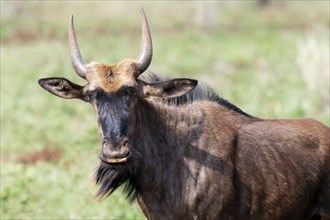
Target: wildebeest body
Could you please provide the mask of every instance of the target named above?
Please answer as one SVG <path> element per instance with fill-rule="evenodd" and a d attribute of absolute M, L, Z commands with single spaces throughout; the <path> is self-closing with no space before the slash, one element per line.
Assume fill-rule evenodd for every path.
<path fill-rule="evenodd" d="M 141 51 L 138 59 L 126 59 L 117 64 L 107 65 L 96 62 L 86 63 L 80 53 L 73 26 L 73 17 L 70 17 L 68 35 L 71 60 L 75 72 L 88 82 L 82 87 L 66 79 L 53 77 L 39 80 L 39 84 L 52 94 L 68 99 L 75 98 L 88 102 L 93 106 L 97 120 L 102 140 L 100 163 L 95 175 L 96 183 L 100 185 L 98 196 L 108 196 L 121 185 L 126 184 L 124 190 L 131 201 L 137 200 L 148 219 L 326 219 L 330 219 L 330 149 L 330 128 L 312 119 L 266 120 L 251 116 L 217 95 L 210 87 L 197 84 L 197 80 L 182 78 L 164 80 L 153 74 L 146 77 L 138 77 L 150 66 L 152 55 L 152 41 L 146 17 L 142 9 L 143 18 Z"/>
<path fill-rule="evenodd" d="M 317 208 L 317 203 L 327 197 L 327 202 L 324 201 L 323 209 L 327 209 L 328 214 L 330 208 L 329 175 L 329 129 L 315 120 L 306 119 L 304 120 L 268 120 L 252 124 L 244 127 L 239 131 L 236 157 L 234 163 L 236 167 L 236 180 L 237 187 L 235 190 L 239 204 L 239 214 L 245 215 L 250 214 L 261 219 L 305 219 L 308 215 L 312 216 Z M 324 134 L 313 134 L 318 131 Z"/>
<path fill-rule="evenodd" d="M 135 128 L 136 134 L 136 147 L 143 157 L 143 163 L 137 162 L 136 167 L 140 167 L 135 171 L 138 176 L 137 187 L 139 191 L 139 200 L 143 205 L 145 214 L 152 219 L 168 218 L 173 219 L 227 219 L 244 219 L 248 218 L 257 219 L 305 219 L 308 215 L 312 215 L 317 202 L 321 200 L 323 195 L 324 204 L 323 209 L 329 211 L 329 129 L 315 120 L 309 119 L 287 120 L 264 120 L 243 115 L 213 102 L 207 101 L 199 101 L 180 107 L 163 105 L 155 102 L 145 104 L 147 109 L 136 111 L 142 114 L 136 117 L 142 119 L 136 124 L 142 127 Z M 144 123 L 151 121 L 155 123 Z"/>

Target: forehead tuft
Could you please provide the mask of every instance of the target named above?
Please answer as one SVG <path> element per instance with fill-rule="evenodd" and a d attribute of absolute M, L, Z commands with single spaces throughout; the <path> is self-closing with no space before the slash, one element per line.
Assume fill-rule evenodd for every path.
<path fill-rule="evenodd" d="M 95 62 L 91 62 L 93 63 L 88 64 L 88 71 L 90 74 L 91 75 L 97 74 L 98 75 L 104 75 L 104 76 L 109 73 L 111 72 L 112 66 L 103 64 L 101 63 Z"/>
<path fill-rule="evenodd" d="M 125 59 L 113 67 L 113 71 L 117 73 L 123 74 L 130 75 L 134 76 L 138 68 L 138 65 L 135 60 L 131 59 Z"/>
<path fill-rule="evenodd" d="M 115 65 L 106 65 L 101 63 L 93 62 L 88 65 L 88 70 L 87 79 L 92 90 L 93 89 L 100 88 L 106 92 L 115 92 L 119 90 L 123 85 L 129 86 L 133 86 L 136 84 L 136 80 L 134 76 L 136 69 L 136 62 L 133 60 L 127 59 Z"/>

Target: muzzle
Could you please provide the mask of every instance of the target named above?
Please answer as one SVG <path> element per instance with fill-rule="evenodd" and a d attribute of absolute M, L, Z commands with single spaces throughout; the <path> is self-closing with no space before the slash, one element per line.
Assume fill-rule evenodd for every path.
<path fill-rule="evenodd" d="M 101 161 L 107 163 L 112 164 L 123 163 L 127 162 L 130 156 L 130 153 L 128 139 L 125 137 L 121 138 L 120 141 L 113 141 L 109 138 L 107 137 L 103 139 L 102 149 L 100 157 Z"/>

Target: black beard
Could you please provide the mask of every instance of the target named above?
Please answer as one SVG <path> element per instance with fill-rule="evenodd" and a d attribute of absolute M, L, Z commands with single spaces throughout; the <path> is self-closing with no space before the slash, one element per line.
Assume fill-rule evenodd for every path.
<path fill-rule="evenodd" d="M 101 185 L 96 195 L 96 196 L 101 197 L 106 197 L 110 195 L 119 187 L 125 183 L 123 190 L 129 200 L 132 202 L 136 199 L 138 193 L 137 190 L 135 178 L 132 177 L 134 172 L 132 168 L 129 163 L 131 162 L 130 160 L 128 163 L 122 164 L 109 164 L 102 162 L 100 164 L 94 175 L 96 184 Z"/>

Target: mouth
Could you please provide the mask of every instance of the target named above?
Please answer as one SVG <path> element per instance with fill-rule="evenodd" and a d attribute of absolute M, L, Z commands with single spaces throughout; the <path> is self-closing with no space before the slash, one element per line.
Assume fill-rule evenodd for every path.
<path fill-rule="evenodd" d="M 115 158 L 111 158 L 104 155 L 100 156 L 99 157 L 99 158 L 103 163 L 112 164 L 126 163 L 129 159 L 131 156 L 130 152 L 126 152 L 128 153 L 122 157 L 118 158 L 117 157 Z"/>

